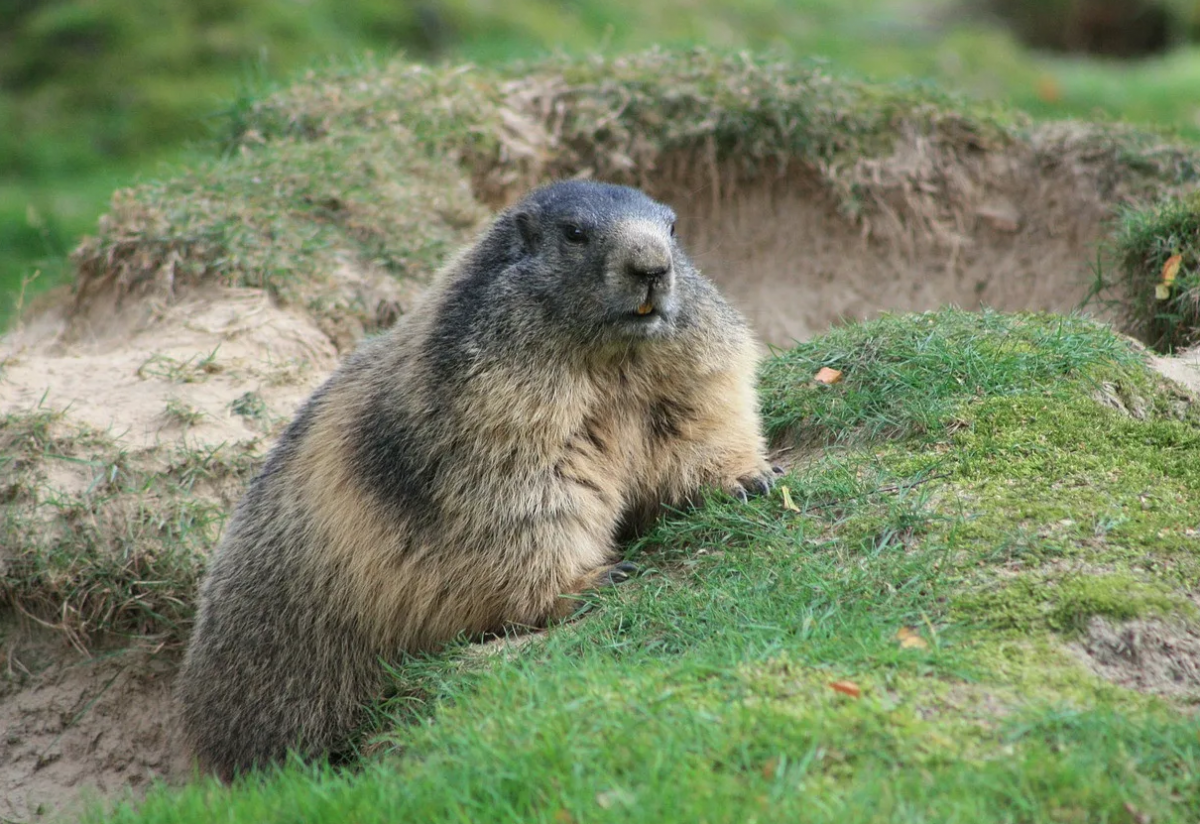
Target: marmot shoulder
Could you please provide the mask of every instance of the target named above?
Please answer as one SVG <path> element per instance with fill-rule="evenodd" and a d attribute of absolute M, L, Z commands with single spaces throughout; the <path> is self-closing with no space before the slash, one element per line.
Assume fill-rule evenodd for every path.
<path fill-rule="evenodd" d="M 617 535 L 651 517 L 662 504 L 682 505 L 713 486 L 742 495 L 767 490 L 771 483 L 754 388 L 758 347 L 746 323 L 691 264 L 674 237 L 675 213 L 636 189 L 574 180 L 538 189 L 507 210 L 440 272 L 420 303 L 389 332 L 360 346 L 310 399 L 284 433 L 235 511 L 201 586 L 196 624 L 177 684 L 185 735 L 202 765 L 226 777 L 279 759 L 291 748 L 311 758 L 343 750 L 367 702 L 383 688 L 380 660 L 437 648 L 452 639 L 544 625 L 573 611 L 571 594 L 625 578 L 627 565 L 618 564 Z"/>

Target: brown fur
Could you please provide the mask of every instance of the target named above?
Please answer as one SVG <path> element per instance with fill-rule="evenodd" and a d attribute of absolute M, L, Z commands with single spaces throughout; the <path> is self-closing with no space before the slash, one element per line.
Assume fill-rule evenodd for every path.
<path fill-rule="evenodd" d="M 379 661 L 514 627 L 539 627 L 573 612 L 573 594 L 620 579 L 617 534 L 643 526 L 662 504 L 685 505 L 707 486 L 743 494 L 768 489 L 773 475 L 765 457 L 753 383 L 757 348 L 744 322 L 695 271 L 669 235 L 674 214 L 634 190 L 573 182 L 540 190 L 501 216 L 480 239 L 445 268 L 418 308 L 386 336 L 363 345 L 309 402 L 281 440 L 232 520 L 201 591 L 198 621 L 180 679 L 179 693 L 188 740 L 204 765 L 225 776 L 278 759 L 291 747 L 311 757 L 344 748 L 366 702 L 383 688 Z M 587 226 L 587 242 L 565 240 L 562 233 L 572 222 Z M 642 320 L 631 309 L 652 301 L 661 316 Z"/>

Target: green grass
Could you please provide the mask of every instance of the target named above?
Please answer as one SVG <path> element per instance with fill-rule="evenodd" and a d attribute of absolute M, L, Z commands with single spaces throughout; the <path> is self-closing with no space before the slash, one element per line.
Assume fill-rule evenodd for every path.
<path fill-rule="evenodd" d="M 293 764 L 226 789 L 204 779 L 114 812 L 111 820 L 136 822 L 340 820 L 369 821 L 979 821 L 1193 821 L 1200 813 L 1200 719 L 1177 703 L 1121 688 L 1092 675 L 1064 645 L 1084 633 L 1090 618 L 1196 620 L 1189 596 L 1200 583 L 1195 527 L 1200 523 L 1200 414 L 1141 364 L 1141 355 L 1107 329 L 1077 318 L 947 311 L 849 326 L 780 354 L 763 371 L 764 408 L 777 439 L 805 446 L 808 457 L 783 478 L 793 509 L 779 491 L 745 505 L 721 496 L 665 520 L 628 552 L 644 566 L 641 577 L 589 598 L 583 619 L 486 656 L 468 645 L 407 663 L 397 671 L 397 696 L 379 705 L 373 754 L 344 772 Z M 846 377 L 831 387 L 807 380 L 822 365 L 836 365 Z M 832 689 L 834 681 L 857 685 L 858 697 Z"/>
<path fill-rule="evenodd" d="M 176 383 L 190 383 L 201 382 L 212 374 L 220 372 L 222 368 L 217 358 L 219 346 L 204 356 L 194 356 L 183 362 L 165 355 L 154 354 L 139 366 L 136 372 L 138 377 L 157 377 Z"/>
<path fill-rule="evenodd" d="M 164 410 L 164 415 L 170 421 L 185 428 L 189 428 L 200 422 L 204 417 L 204 413 L 186 402 L 177 398 L 172 398 L 167 401 Z"/>

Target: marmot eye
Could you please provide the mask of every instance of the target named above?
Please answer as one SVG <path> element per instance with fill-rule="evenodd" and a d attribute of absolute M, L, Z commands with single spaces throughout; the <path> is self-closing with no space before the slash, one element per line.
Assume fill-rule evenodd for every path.
<path fill-rule="evenodd" d="M 565 239 L 572 243 L 579 244 L 584 244 L 588 240 L 586 232 L 578 226 L 570 224 L 566 224 L 561 228 Z"/>
<path fill-rule="evenodd" d="M 669 231 L 670 237 L 676 237 L 676 222 L 672 221 L 670 225 Z"/>

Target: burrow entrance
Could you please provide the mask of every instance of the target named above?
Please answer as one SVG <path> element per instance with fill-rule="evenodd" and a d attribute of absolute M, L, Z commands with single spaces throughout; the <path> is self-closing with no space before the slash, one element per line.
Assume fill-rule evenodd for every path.
<path fill-rule="evenodd" d="M 840 213 L 832 197 L 800 173 L 775 179 L 761 180 L 717 191 L 711 183 L 697 188 L 678 178 L 667 178 L 654 188 L 657 197 L 672 204 L 680 216 L 680 233 L 694 261 L 748 317 L 766 343 L 782 346 L 820 334 L 834 324 L 867 319 L 883 312 L 926 311 L 950 304 L 970 309 L 986 306 L 1007 311 L 1071 311 L 1086 298 L 1090 279 L 1089 248 L 1100 234 L 1097 220 L 1083 220 L 1055 232 L 1026 224 L 1013 204 L 1003 203 L 978 221 L 975 234 L 961 236 L 946 244 L 909 237 L 902 244 L 870 236 Z M 902 239 L 906 232 L 896 231 L 892 239 Z"/>

